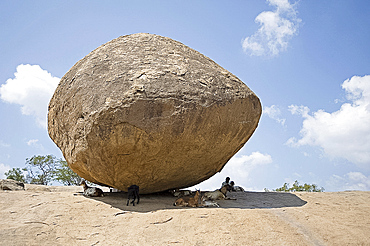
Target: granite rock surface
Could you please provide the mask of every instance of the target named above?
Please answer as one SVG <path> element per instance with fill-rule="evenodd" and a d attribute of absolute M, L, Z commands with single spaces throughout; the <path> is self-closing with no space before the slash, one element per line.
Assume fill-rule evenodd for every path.
<path fill-rule="evenodd" d="M 132 184 L 140 185 L 140 193 L 150 193 L 177 188 L 189 187 L 207 179 L 220 171 L 227 162 L 247 141 L 256 129 L 262 111 L 259 99 L 242 81 L 207 57 L 181 43 L 165 37 L 151 34 L 139 33 L 120 37 L 100 46 L 75 64 L 62 78 L 49 104 L 48 119 L 48 131 L 51 138 L 61 150 L 70 167 L 83 178 L 92 182 L 116 188 L 125 191 Z"/>

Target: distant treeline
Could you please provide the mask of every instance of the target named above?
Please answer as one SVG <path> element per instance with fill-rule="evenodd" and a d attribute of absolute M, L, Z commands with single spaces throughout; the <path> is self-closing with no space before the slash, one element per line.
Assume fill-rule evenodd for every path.
<path fill-rule="evenodd" d="M 47 185 L 51 183 L 52 181 L 56 181 L 65 185 L 79 185 L 82 179 L 75 173 L 70 169 L 66 161 L 62 159 L 58 159 L 52 155 L 48 155 L 44 156 L 38 155 L 31 158 L 26 158 L 26 167 L 21 169 L 22 168 L 14 168 L 5 173 L 5 177 L 8 179 L 11 179 L 25 183 L 34 184 Z"/>
<path fill-rule="evenodd" d="M 284 183 L 284 185 L 280 188 L 274 189 L 271 191 L 282 192 L 323 192 L 325 189 L 323 187 L 319 188 L 318 187 L 316 184 L 312 184 L 312 185 L 305 183 L 304 185 L 300 185 L 298 181 L 296 180 L 293 185 L 292 187 L 288 187 L 289 185 L 289 183 Z M 269 192 L 271 190 L 269 190 L 265 188 L 265 192 Z"/>

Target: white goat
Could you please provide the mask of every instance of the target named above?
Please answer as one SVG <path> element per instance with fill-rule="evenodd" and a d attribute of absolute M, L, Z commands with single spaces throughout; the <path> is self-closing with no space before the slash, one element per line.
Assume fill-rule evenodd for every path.
<path fill-rule="evenodd" d="M 214 201 L 210 201 L 204 200 L 204 197 L 202 197 L 201 204 L 200 206 L 203 207 L 210 207 L 212 206 L 219 207 L 219 204 L 218 203 Z"/>
<path fill-rule="evenodd" d="M 187 196 L 192 194 L 190 190 L 182 190 L 177 189 L 169 191 L 174 195 L 172 196 L 178 197 Z"/>
<path fill-rule="evenodd" d="M 227 199 L 226 196 L 227 191 L 231 191 L 230 190 L 231 187 L 229 185 L 225 185 L 220 189 L 218 189 L 214 191 L 210 192 L 206 192 L 203 197 L 204 200 L 213 200 L 211 201 L 218 200 L 223 200 Z"/>
<path fill-rule="evenodd" d="M 243 188 L 240 186 L 235 186 L 233 187 L 234 191 L 239 191 L 244 192 L 245 191 L 244 188 Z"/>
<path fill-rule="evenodd" d="M 97 197 L 103 197 L 104 195 L 103 191 L 100 188 L 96 187 L 90 187 L 86 184 L 85 180 L 82 180 L 80 184 L 82 186 L 83 186 L 84 191 L 83 194 L 84 196 Z"/>
<path fill-rule="evenodd" d="M 235 186 L 234 183 L 235 185 L 234 181 L 232 181 L 230 182 L 231 190 L 232 191 L 238 192 L 239 191 L 244 192 L 245 190 L 240 186 Z"/>

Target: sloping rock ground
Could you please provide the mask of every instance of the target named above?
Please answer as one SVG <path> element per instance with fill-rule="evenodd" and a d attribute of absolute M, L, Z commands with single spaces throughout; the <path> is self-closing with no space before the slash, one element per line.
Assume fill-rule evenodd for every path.
<path fill-rule="evenodd" d="M 105 197 L 93 199 L 81 196 L 82 187 L 44 187 L 26 184 L 26 191 L 0 191 L 0 245 L 150 245 L 343 245 L 368 245 L 370 226 L 370 192 L 350 191 L 352 192 L 296 193 L 292 194 L 256 192 L 231 193 L 237 200 L 220 202 L 221 208 L 180 208 L 172 206 L 175 198 L 162 194 L 143 195 L 140 204 L 134 207 L 125 205 L 127 195 L 116 193 L 107 193 Z"/>

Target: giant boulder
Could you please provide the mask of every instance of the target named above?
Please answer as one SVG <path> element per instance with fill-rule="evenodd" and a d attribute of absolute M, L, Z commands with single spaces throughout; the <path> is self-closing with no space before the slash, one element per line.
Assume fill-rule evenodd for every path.
<path fill-rule="evenodd" d="M 261 105 L 259 99 L 242 81 L 207 57 L 177 41 L 157 35 L 139 33 L 120 37 L 100 46 L 75 64 L 62 78 L 49 104 L 48 121 L 48 131 L 51 138 L 61 150 L 71 169 L 89 181 L 127 191 L 127 187 L 133 184 L 140 185 L 140 193 L 150 193 L 175 188 L 189 187 L 207 179 L 220 171 L 230 158 L 245 144 L 257 127 L 261 112 Z"/>

